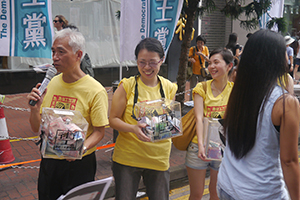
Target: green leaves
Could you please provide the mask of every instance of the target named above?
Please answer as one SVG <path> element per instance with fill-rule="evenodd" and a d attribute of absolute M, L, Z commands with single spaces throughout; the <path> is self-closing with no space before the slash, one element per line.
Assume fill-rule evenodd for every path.
<path fill-rule="evenodd" d="M 268 29 L 272 29 L 274 25 L 277 25 L 278 30 L 282 31 L 280 32 L 285 32 L 287 28 L 287 24 L 284 18 L 273 18 L 266 24 L 268 25 L 266 25 Z"/>

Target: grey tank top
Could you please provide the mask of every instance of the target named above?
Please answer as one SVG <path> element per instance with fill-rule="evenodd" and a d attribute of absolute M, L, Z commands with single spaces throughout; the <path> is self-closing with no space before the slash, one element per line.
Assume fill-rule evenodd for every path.
<path fill-rule="evenodd" d="M 236 159 L 227 145 L 218 176 L 218 182 L 219 186 L 235 199 L 248 200 L 258 199 L 271 200 L 277 200 L 288 199 L 288 195 L 283 178 L 279 155 L 280 151 L 279 146 L 279 137 L 280 133 L 277 131 L 272 122 L 271 115 L 274 104 L 279 97 L 284 93 L 279 86 L 275 86 L 268 100 L 267 100 L 262 118 L 259 113 L 257 127 L 256 140 L 253 148 L 246 156 L 239 160 Z"/>

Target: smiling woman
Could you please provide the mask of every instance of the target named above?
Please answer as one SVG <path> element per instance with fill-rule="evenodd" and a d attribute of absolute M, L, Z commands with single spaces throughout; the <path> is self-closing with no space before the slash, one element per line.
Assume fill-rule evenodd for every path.
<path fill-rule="evenodd" d="M 227 104 L 231 91 L 233 87 L 233 83 L 228 81 L 228 73 L 233 65 L 233 56 L 230 50 L 220 48 L 212 51 L 210 55 L 208 69 L 213 79 L 208 81 L 198 83 L 193 90 L 194 108 L 196 123 L 196 134 L 189 145 L 186 156 L 186 167 L 187 169 L 190 187 L 190 200 L 201 200 L 204 189 L 204 182 L 207 168 L 210 167 L 210 182 L 209 187 L 210 195 L 210 199 L 218 199 L 217 194 L 217 189 L 216 185 L 218 172 L 221 161 L 216 161 L 208 160 L 205 154 L 203 138 L 203 117 L 222 118 L 224 117 Z"/>
<path fill-rule="evenodd" d="M 169 200 L 169 161 L 171 146 L 171 140 L 169 139 L 159 141 L 154 143 L 150 142 L 150 138 L 144 134 L 142 130 L 147 124 L 139 123 L 135 120 L 133 110 L 134 104 L 138 102 L 160 99 L 160 98 L 173 99 L 177 90 L 177 85 L 158 75 L 164 56 L 164 51 L 162 45 L 157 39 L 151 38 L 146 38 L 139 43 L 135 50 L 135 55 L 137 60 L 139 75 L 128 78 L 123 78 L 113 96 L 110 114 L 110 126 L 119 131 L 119 135 L 116 141 L 113 157 L 113 174 L 115 179 L 116 191 L 116 200 L 128 200 L 135 199 L 139 182 L 142 176 L 147 190 L 147 194 L 150 200 L 154 200 L 158 199 L 165 200 Z"/>

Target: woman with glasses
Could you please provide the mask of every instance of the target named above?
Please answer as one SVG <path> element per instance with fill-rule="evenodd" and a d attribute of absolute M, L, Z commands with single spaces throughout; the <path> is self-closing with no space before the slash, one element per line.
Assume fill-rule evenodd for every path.
<path fill-rule="evenodd" d="M 57 30 L 58 31 L 59 31 L 67 27 L 68 25 L 68 20 L 66 20 L 66 18 L 62 15 L 56 15 L 54 21 L 53 19 L 54 26 Z"/>
<path fill-rule="evenodd" d="M 248 200 L 257 199 L 271 200 L 278 199 L 282 200 L 293 199 L 300 200 L 300 179 L 298 155 L 298 138 L 300 115 L 298 99 L 292 95 L 288 93 L 284 85 L 283 75 L 288 71 L 286 55 L 286 48 L 284 39 L 280 34 L 267 30 L 263 29 L 253 34 L 246 43 L 239 65 L 234 87 L 228 102 L 224 126 L 227 143 L 224 156 L 218 175 L 218 186 L 219 196 L 221 200 L 238 199 Z"/>
<path fill-rule="evenodd" d="M 146 127 L 146 124 L 142 124 L 137 121 L 133 111 L 135 103 L 163 98 L 169 99 L 173 99 L 177 90 L 177 85 L 158 75 L 160 68 L 164 59 L 164 51 L 162 45 L 157 39 L 151 38 L 145 38 L 136 46 L 135 53 L 139 75 L 128 78 L 123 78 L 113 96 L 109 120 L 111 127 L 119 131 L 119 135 L 116 141 L 113 156 L 113 163 L 112 168 L 115 181 L 116 195 L 116 200 L 129 200 L 136 199 L 136 195 L 141 177 L 143 177 L 143 181 L 146 188 L 146 192 L 150 200 L 169 200 L 169 161 L 171 146 L 171 140 L 167 139 L 156 142 L 151 142 L 149 137 L 144 134 L 142 129 Z"/>

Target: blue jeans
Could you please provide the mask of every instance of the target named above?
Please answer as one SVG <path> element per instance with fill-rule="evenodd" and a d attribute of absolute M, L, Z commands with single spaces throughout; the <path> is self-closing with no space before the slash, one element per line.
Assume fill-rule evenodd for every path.
<path fill-rule="evenodd" d="M 228 194 L 218 185 L 217 186 L 217 190 L 218 196 L 220 200 L 236 200 Z"/>
<path fill-rule="evenodd" d="M 113 163 L 112 168 L 113 174 L 115 181 L 115 200 L 136 200 L 136 195 L 141 177 L 143 177 L 143 181 L 146 188 L 146 193 L 150 200 L 169 200 L 169 190 L 170 174 L 169 170 L 165 171 L 160 171 L 142 168 L 133 167 L 124 165 L 114 162 Z"/>

